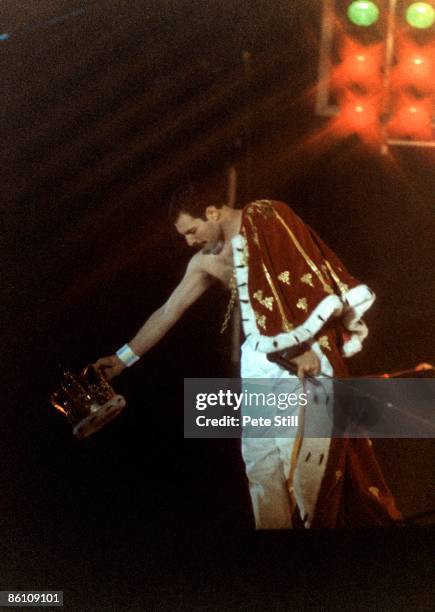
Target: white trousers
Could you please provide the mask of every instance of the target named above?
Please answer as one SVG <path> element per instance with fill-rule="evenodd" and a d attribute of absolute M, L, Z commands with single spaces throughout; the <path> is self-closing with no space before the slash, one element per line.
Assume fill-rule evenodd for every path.
<path fill-rule="evenodd" d="M 249 437 L 244 430 L 242 438 L 242 454 L 245 464 L 256 529 L 288 529 L 292 527 L 291 514 L 291 503 L 288 485 L 292 453 L 295 437 Z M 294 475 L 293 486 L 297 504 L 306 527 L 310 525 L 326 464 L 330 438 L 305 438 L 300 451 L 302 458 Z M 241 364 L 241 376 L 243 380 L 258 378 L 274 380 L 268 390 L 276 395 L 281 392 L 298 394 L 306 390 L 317 398 L 319 391 L 309 383 L 305 383 L 305 388 L 300 380 L 276 364 L 269 361 L 266 354 L 257 352 L 246 342 L 242 345 Z M 323 411 L 327 396 L 332 394 L 332 380 L 322 384 L 323 398 L 316 405 L 316 415 L 328 419 Z M 332 367 L 318 345 L 314 343 L 311 348 L 319 355 L 321 363 L 321 373 L 332 377 Z M 299 408 L 295 407 L 293 414 L 298 414 Z M 281 412 L 276 408 L 276 415 Z"/>

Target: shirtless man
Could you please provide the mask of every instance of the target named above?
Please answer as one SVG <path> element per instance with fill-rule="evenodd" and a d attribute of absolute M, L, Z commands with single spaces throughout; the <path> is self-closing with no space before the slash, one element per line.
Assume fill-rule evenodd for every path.
<path fill-rule="evenodd" d="M 100 370 L 107 379 L 117 376 L 127 367 L 134 364 L 137 360 L 161 340 L 168 331 L 182 316 L 185 311 L 217 280 L 229 288 L 233 272 L 233 266 L 231 240 L 240 231 L 242 211 L 217 203 L 206 203 L 200 197 L 196 200 L 193 192 L 190 201 L 184 196 L 172 210 L 172 215 L 177 232 L 186 239 L 188 246 L 199 250 L 190 260 L 183 278 L 165 303 L 150 316 L 134 337 L 115 354 L 98 359 L 94 366 Z M 299 376 L 319 374 L 319 360 L 314 351 L 310 350 L 293 359 Z"/>
<path fill-rule="evenodd" d="M 309 229 L 285 204 L 261 200 L 250 204 L 241 211 L 221 203 L 223 199 L 189 189 L 178 194 L 171 203 L 171 216 L 177 231 L 197 253 L 190 260 L 183 278 L 165 303 L 151 315 L 133 338 L 113 355 L 100 358 L 94 365 L 109 379 L 119 374 L 159 342 L 189 307 L 217 280 L 229 288 L 235 271 L 246 338 L 241 351 L 241 376 L 249 385 L 249 379 L 266 378 L 279 388 L 300 388 L 300 382 L 286 370 L 268 359 L 268 353 L 288 347 L 295 347 L 292 360 L 299 378 L 340 375 L 342 359 L 338 351 L 339 327 L 331 329 L 326 324 L 330 319 L 343 314 L 341 324 L 346 326 L 343 348 L 350 347 L 348 356 L 358 351 L 367 332 L 360 318 L 375 299 L 370 289 L 349 275 L 332 251 L 311 234 Z M 359 492 L 358 507 L 364 507 L 370 525 L 374 516 L 380 516 L 385 523 L 400 518 L 367 440 L 332 440 L 331 436 L 316 438 L 305 437 L 296 445 L 294 436 L 258 438 L 242 435 L 241 447 L 257 529 L 290 529 L 296 503 L 305 527 L 337 527 L 341 521 L 345 467 Z M 323 419 L 332 427 L 326 410 L 320 410 L 320 404 L 326 406 L 333 391 L 331 383 L 324 379 L 325 396 L 309 410 L 310 418 Z M 281 282 L 290 302 L 297 301 L 295 310 L 286 312 L 273 280 Z M 376 486 L 369 488 L 381 492 L 378 499 L 366 491 L 364 465 Z M 263 299 L 267 282 L 273 295 Z M 359 457 L 354 471 L 351 457 Z M 266 320 L 269 334 L 262 334 Z M 270 303 L 280 304 L 272 312 Z M 339 291 L 332 289 L 332 277 Z M 324 270 L 327 263 L 332 276 Z M 310 378 L 304 385 L 315 384 Z M 256 290 L 248 284 L 251 278 Z M 263 261 L 266 254 L 269 268 Z M 290 322 L 290 329 L 282 327 Z M 264 315 L 258 312 L 261 305 Z"/>

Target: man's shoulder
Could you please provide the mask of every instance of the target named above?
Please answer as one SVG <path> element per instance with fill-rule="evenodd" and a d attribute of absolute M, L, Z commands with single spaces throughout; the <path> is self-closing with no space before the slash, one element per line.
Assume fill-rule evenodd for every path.
<path fill-rule="evenodd" d="M 244 217 L 250 217 L 258 220 L 262 218 L 265 219 L 270 219 L 279 216 L 289 217 L 296 216 L 294 212 L 289 205 L 279 200 L 265 199 L 259 199 L 248 203 L 243 208 L 243 213 Z"/>
<path fill-rule="evenodd" d="M 263 213 L 268 211 L 279 210 L 291 210 L 289 205 L 281 201 L 272 199 L 258 199 L 247 203 L 243 208 L 244 213 Z"/>
<path fill-rule="evenodd" d="M 191 258 L 188 263 L 187 268 L 190 271 L 200 271 L 205 268 L 204 267 L 204 255 L 201 251 L 197 251 Z"/>
<path fill-rule="evenodd" d="M 199 251 L 193 255 L 189 262 L 187 266 L 186 272 L 190 274 L 206 275 L 210 275 L 210 262 L 211 258 L 201 251 Z"/>

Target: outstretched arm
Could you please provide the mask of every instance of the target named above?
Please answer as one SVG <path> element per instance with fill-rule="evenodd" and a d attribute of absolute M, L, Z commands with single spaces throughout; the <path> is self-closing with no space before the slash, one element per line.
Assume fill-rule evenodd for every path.
<path fill-rule="evenodd" d="M 172 293 L 166 302 L 151 315 L 128 344 L 128 346 L 134 354 L 140 357 L 160 341 L 169 330 L 181 317 L 186 310 L 190 306 L 200 297 L 213 281 L 211 277 L 200 267 L 200 254 L 196 254 L 190 261 L 182 280 Z M 108 380 L 121 373 L 126 367 L 125 363 L 116 354 L 100 358 L 93 364 Z"/>

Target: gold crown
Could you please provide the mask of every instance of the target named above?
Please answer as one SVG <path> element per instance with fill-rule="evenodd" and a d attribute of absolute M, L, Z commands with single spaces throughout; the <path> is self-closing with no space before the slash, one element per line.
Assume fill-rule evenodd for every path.
<path fill-rule="evenodd" d="M 73 426 L 73 432 L 76 437 L 81 438 L 87 437 L 98 430 L 122 411 L 126 404 L 124 397 L 116 393 L 113 388 L 100 372 L 91 366 L 87 366 L 81 373 L 75 374 L 67 370 L 62 370 L 62 380 L 58 389 L 52 393 L 50 400 L 53 407 L 64 415 Z"/>

